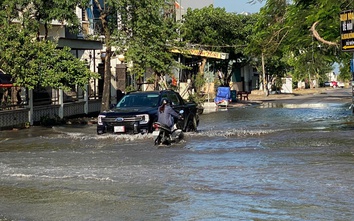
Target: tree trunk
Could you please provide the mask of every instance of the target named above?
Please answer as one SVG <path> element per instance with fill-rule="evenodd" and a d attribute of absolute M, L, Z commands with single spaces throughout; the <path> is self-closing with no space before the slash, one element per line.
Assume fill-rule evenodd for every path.
<path fill-rule="evenodd" d="M 158 90 L 159 88 L 159 86 L 160 74 L 155 72 L 154 75 L 155 76 L 154 83 L 154 90 Z"/>
<path fill-rule="evenodd" d="M 267 83 L 265 69 L 265 61 L 264 54 L 262 51 L 262 73 L 263 71 L 262 76 L 262 80 L 263 90 L 266 96 L 267 94 L 268 96 Z"/>
<path fill-rule="evenodd" d="M 106 20 L 107 14 L 101 14 L 100 18 L 105 35 L 105 42 L 106 48 L 104 60 L 104 68 L 105 66 L 104 73 L 104 81 L 102 99 L 101 107 L 101 111 L 108 110 L 109 110 L 110 106 L 110 100 L 111 80 L 111 53 L 112 55 L 110 38 L 111 36 L 107 21 Z"/>
<path fill-rule="evenodd" d="M 204 71 L 207 60 L 206 58 L 202 58 L 202 62 L 200 66 L 199 67 L 199 74 L 204 75 Z"/>
<path fill-rule="evenodd" d="M 2 105 L 5 106 L 7 105 L 8 98 L 9 90 L 8 88 L 5 88 L 2 95 L 1 102 Z"/>
<path fill-rule="evenodd" d="M 21 98 L 19 93 L 20 93 L 21 88 L 19 87 L 12 87 L 11 90 L 11 100 L 13 105 L 19 105 L 21 102 Z"/>
<path fill-rule="evenodd" d="M 111 81 L 111 61 L 110 63 L 111 55 L 111 46 L 107 46 L 109 47 L 106 47 L 106 54 L 104 62 L 104 68 L 105 66 L 104 73 L 103 90 L 101 107 L 101 111 L 108 110 L 110 106 L 110 99 Z"/>
<path fill-rule="evenodd" d="M 47 40 L 48 36 L 48 24 L 46 21 L 44 25 L 45 30 L 45 34 L 44 39 Z"/>

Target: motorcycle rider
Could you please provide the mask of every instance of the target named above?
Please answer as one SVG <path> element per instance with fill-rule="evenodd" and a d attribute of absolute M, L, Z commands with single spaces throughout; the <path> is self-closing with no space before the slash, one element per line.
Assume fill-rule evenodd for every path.
<path fill-rule="evenodd" d="M 159 123 L 167 125 L 172 131 L 174 124 L 174 117 L 181 119 L 182 119 L 182 115 L 181 117 L 175 110 L 174 111 L 170 105 L 170 101 L 168 99 L 164 98 L 162 101 L 162 103 L 160 107 L 159 105 L 158 112 L 158 121 Z"/>

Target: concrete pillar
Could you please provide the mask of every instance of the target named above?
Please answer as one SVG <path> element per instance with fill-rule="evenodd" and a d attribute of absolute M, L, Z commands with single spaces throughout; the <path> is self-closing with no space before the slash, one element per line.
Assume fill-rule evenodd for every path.
<path fill-rule="evenodd" d="M 59 92 L 59 106 L 60 104 L 59 111 L 59 115 L 60 119 L 63 119 L 64 117 L 64 109 L 63 111 L 64 107 L 64 93 L 62 89 L 60 89 Z"/>
<path fill-rule="evenodd" d="M 125 91 L 127 79 L 126 80 L 126 75 L 127 65 L 125 64 L 117 64 L 116 67 L 116 88 L 122 91 Z"/>
<path fill-rule="evenodd" d="M 84 98 L 85 103 L 84 106 L 84 110 L 85 114 L 88 114 L 89 112 L 89 90 L 88 92 L 89 88 L 88 85 L 85 85 Z"/>
<path fill-rule="evenodd" d="M 28 105 L 29 109 L 28 116 L 29 122 L 32 127 L 33 123 L 33 117 L 34 119 L 33 114 L 34 110 L 32 109 L 34 109 L 33 100 L 33 90 L 31 89 L 29 90 L 28 91 Z"/>
<path fill-rule="evenodd" d="M 125 64 L 117 64 L 116 67 L 116 90 L 117 88 L 116 95 L 116 101 L 118 102 L 121 98 L 123 94 L 121 93 L 126 91 L 125 90 L 125 89 L 127 85 L 127 65 Z"/>
<path fill-rule="evenodd" d="M 104 65 L 103 63 L 99 63 L 97 69 L 98 67 L 98 72 L 100 75 L 100 79 L 98 81 L 98 92 L 99 98 L 102 98 L 104 83 L 104 74 L 105 70 Z"/>

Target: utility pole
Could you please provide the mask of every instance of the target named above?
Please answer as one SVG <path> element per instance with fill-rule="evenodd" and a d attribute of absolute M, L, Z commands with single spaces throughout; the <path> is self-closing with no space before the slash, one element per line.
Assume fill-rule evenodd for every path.
<path fill-rule="evenodd" d="M 181 30 L 183 20 L 182 19 L 182 0 L 180 0 L 179 3 L 179 18 L 180 26 L 178 30 L 179 37 L 179 41 L 182 41 L 181 37 L 180 28 Z M 178 87 L 180 84 L 182 73 L 182 69 L 180 66 L 178 69 Z M 178 61 L 180 65 L 182 61 L 181 58 L 181 52 L 179 52 L 178 57 Z"/>
<path fill-rule="evenodd" d="M 267 84 L 265 70 L 265 65 L 264 54 L 262 51 L 262 70 L 263 74 L 262 72 L 263 89 L 265 95 L 268 96 Z"/>
<path fill-rule="evenodd" d="M 350 63 L 351 63 L 351 67 L 352 79 L 351 78 L 352 82 L 351 80 L 352 95 L 352 102 L 351 106 L 353 115 L 354 113 L 354 52 L 353 54 L 353 58 Z"/>

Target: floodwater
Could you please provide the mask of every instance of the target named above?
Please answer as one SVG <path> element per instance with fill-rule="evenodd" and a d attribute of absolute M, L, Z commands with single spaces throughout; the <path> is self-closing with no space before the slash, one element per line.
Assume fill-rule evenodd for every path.
<path fill-rule="evenodd" d="M 31 221 L 64 221 L 169 220 L 173 221 L 204 220 L 354 220 L 354 135 L 354 118 L 348 104 L 334 100 L 327 103 L 290 103 L 272 102 L 215 112 L 202 115 L 198 133 L 185 133 L 185 142 L 166 148 L 154 147 L 151 135 L 100 135 L 96 135 L 95 126 L 60 126 L 51 128 L 33 127 L 23 131 L 0 131 L 0 220 Z"/>

